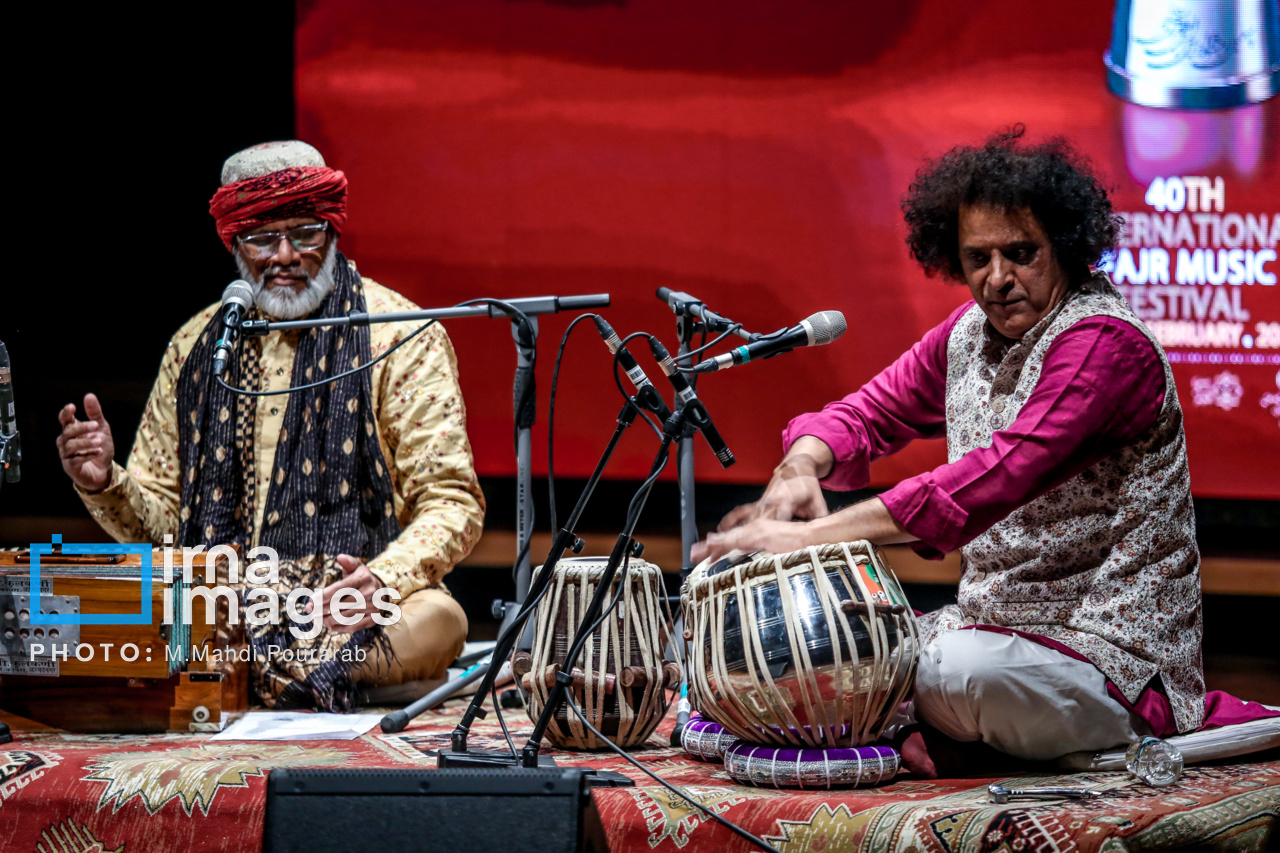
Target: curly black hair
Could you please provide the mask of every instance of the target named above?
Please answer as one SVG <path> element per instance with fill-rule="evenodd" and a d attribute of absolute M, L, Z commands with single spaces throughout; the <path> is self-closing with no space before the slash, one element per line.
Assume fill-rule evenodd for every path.
<path fill-rule="evenodd" d="M 964 280 L 959 251 L 959 214 L 962 207 L 981 203 L 1007 211 L 1030 210 L 1049 236 L 1055 255 L 1075 287 L 1090 277 L 1090 270 L 1117 242 L 1122 218 L 1116 214 L 1104 187 L 1085 160 L 1064 139 L 1056 137 L 1034 145 L 1019 142 L 1026 129 L 1020 124 L 989 138 L 982 147 L 959 146 L 922 166 L 901 203 L 909 232 L 907 240 L 911 256 L 921 264 L 928 275 Z"/>

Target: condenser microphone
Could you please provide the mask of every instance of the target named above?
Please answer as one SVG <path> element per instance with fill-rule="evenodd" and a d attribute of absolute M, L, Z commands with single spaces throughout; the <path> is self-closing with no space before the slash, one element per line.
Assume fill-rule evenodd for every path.
<path fill-rule="evenodd" d="M 21 458 L 20 437 L 18 432 L 9 358 L 4 342 L 0 342 L 0 465 L 4 470 L 4 482 L 15 483 L 20 480 L 20 464 Z"/>
<path fill-rule="evenodd" d="M 695 365 L 689 372 L 694 373 L 707 373 L 743 364 L 753 360 L 766 358 L 789 351 L 797 347 L 818 346 L 830 343 L 845 333 L 847 326 L 844 315 L 838 311 L 829 310 L 817 312 L 789 329 L 742 346 Z"/>
<path fill-rule="evenodd" d="M 215 344 L 214 361 L 214 377 L 220 377 L 226 369 L 232 348 L 239 336 L 241 321 L 253 303 L 253 288 L 243 280 L 236 280 L 229 284 L 223 293 L 221 310 L 222 316 L 222 329 L 221 336 Z"/>
<path fill-rule="evenodd" d="M 655 337 L 649 337 L 649 343 L 652 354 L 673 386 L 682 405 L 690 411 L 689 419 L 702 433 L 722 467 L 726 468 L 734 464 L 736 460 L 731 450 L 727 446 L 718 432 L 688 379 L 680 373 L 666 348 Z"/>
<path fill-rule="evenodd" d="M 637 392 L 637 398 L 643 398 L 655 414 L 664 421 L 672 414 L 656 389 L 610 324 L 598 315 L 594 315 L 594 321 L 598 331 L 611 352 L 617 356 L 619 362 L 623 367 L 631 383 Z"/>

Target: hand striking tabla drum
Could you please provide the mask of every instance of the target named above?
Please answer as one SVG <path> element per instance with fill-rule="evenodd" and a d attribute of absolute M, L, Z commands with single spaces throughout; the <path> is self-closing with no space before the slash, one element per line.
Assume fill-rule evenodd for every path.
<path fill-rule="evenodd" d="M 746 562 L 703 562 L 689 577 L 682 591 L 691 701 L 698 711 L 747 743 L 836 748 L 861 746 L 877 740 L 912 687 L 920 648 L 917 621 L 891 569 L 875 545 L 860 541 L 817 546 L 782 555 L 755 555 Z"/>
<path fill-rule="evenodd" d="M 625 571 L 626 587 L 617 606 L 591 636 L 572 669 L 573 683 L 570 694 L 589 721 L 619 747 L 637 746 L 647 740 L 670 707 L 667 689 L 679 684 L 681 672 L 678 664 L 663 660 L 672 629 L 661 572 L 656 565 L 632 558 Z M 518 654 L 513 660 L 513 671 L 529 695 L 528 714 L 535 721 L 544 707 L 557 672 L 567 665 L 566 657 L 574 636 L 582 622 L 582 615 L 603 578 L 607 557 L 560 559 L 548 590 L 536 610 L 532 654 Z M 546 730 L 548 738 L 556 745 L 580 749 L 594 749 L 606 746 L 563 704 Z M 606 609 L 625 573 L 620 568 L 605 603 Z"/>

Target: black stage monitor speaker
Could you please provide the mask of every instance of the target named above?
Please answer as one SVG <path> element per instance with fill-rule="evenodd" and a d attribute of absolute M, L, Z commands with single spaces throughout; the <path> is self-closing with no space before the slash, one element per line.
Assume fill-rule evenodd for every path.
<path fill-rule="evenodd" d="M 412 853 L 434 851 L 445 853 L 602 853 L 608 850 L 601 821 L 585 785 L 583 772 L 577 768 L 520 769 L 276 769 L 269 774 L 265 819 L 264 853 Z"/>

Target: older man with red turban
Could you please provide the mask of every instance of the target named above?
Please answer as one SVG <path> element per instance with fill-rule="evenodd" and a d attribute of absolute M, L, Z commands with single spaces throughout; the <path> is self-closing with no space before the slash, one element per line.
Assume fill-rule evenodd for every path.
<path fill-rule="evenodd" d="M 188 321 L 169 342 L 126 467 L 115 463 L 111 430 L 94 395 L 85 396 L 83 422 L 71 403 L 62 410 L 59 444 L 63 465 L 93 516 L 117 540 L 193 547 L 226 544 L 273 547 L 281 560 L 280 576 L 268 587 L 282 596 L 298 586 L 322 591 L 323 625 L 316 636 L 300 639 L 288 616 L 245 628 L 254 653 L 253 689 L 266 705 L 348 709 L 363 686 L 381 687 L 438 678 L 464 645 L 467 618 L 440 581 L 471 549 L 482 531 L 484 500 L 475 477 L 453 348 L 439 324 L 409 339 L 417 326 L 403 323 L 287 331 L 242 339 L 223 379 L 239 393 L 215 381 L 210 365 L 222 323 L 216 302 Z M 365 277 L 337 248 L 346 219 L 347 180 L 310 145 L 292 140 L 255 146 L 229 158 L 210 206 L 220 237 L 255 296 L 251 315 L 278 320 L 415 309 L 413 302 Z M 400 619 L 390 626 L 374 623 L 380 587 L 399 593 Z M 342 589 L 360 591 L 365 607 L 344 606 L 347 624 L 334 617 L 328 602 Z"/>

